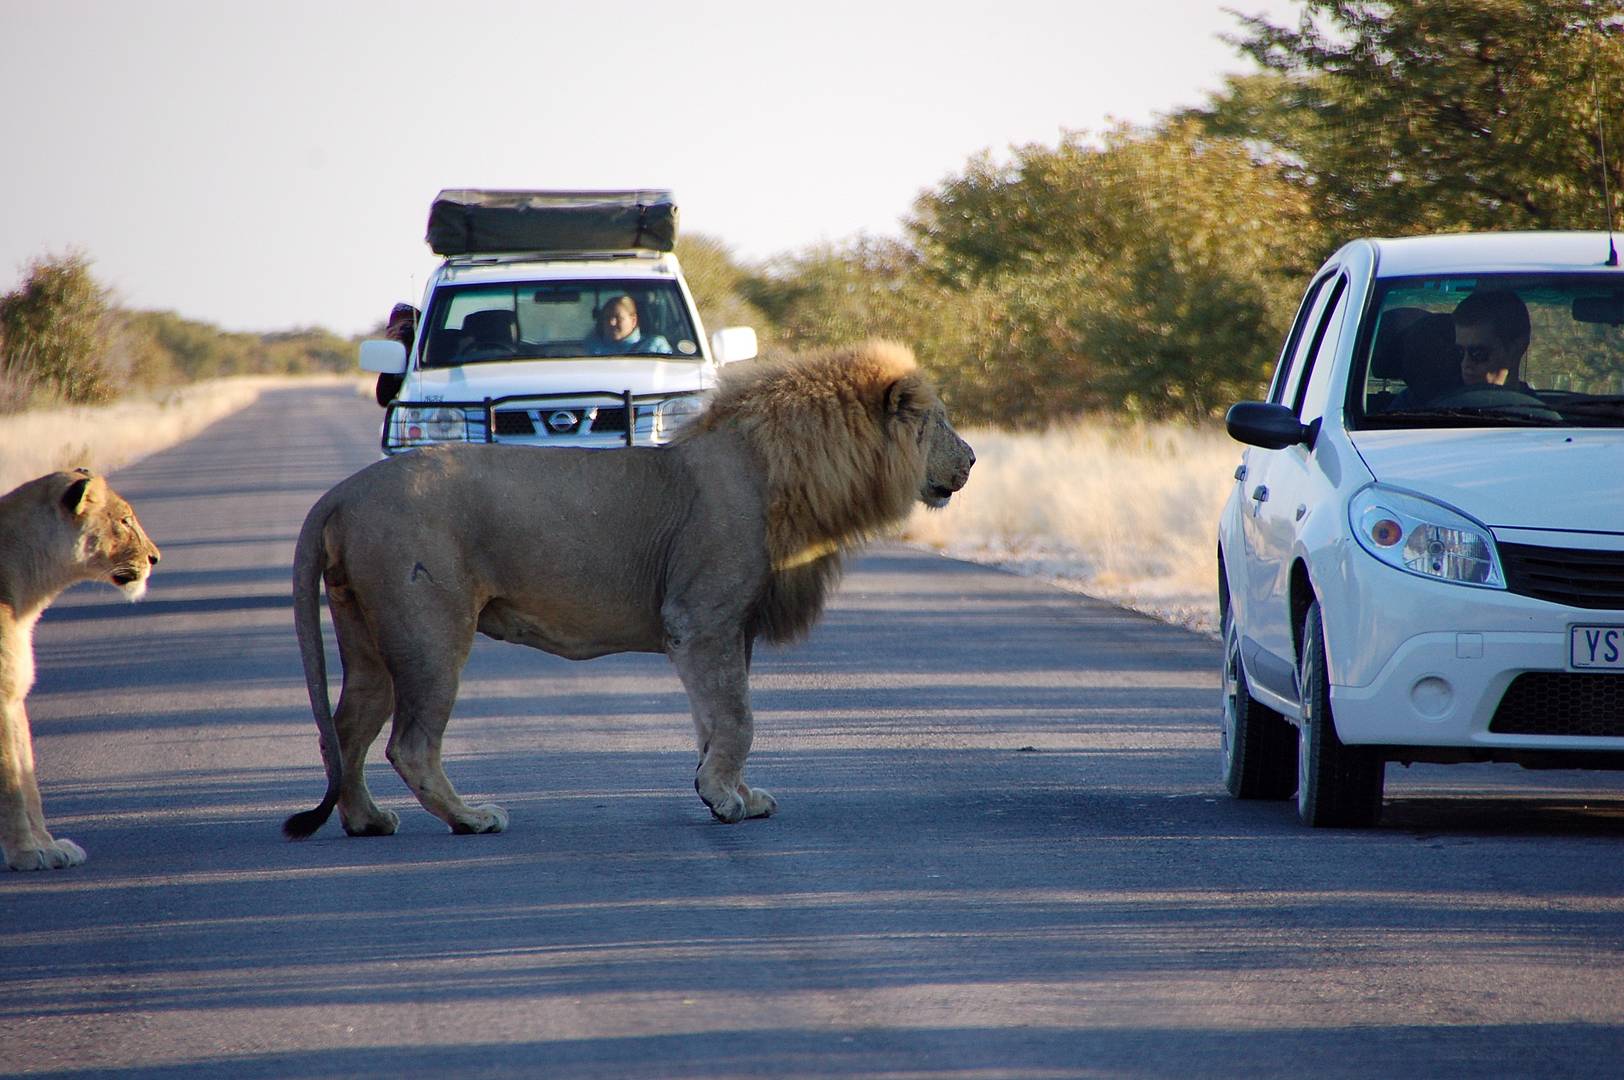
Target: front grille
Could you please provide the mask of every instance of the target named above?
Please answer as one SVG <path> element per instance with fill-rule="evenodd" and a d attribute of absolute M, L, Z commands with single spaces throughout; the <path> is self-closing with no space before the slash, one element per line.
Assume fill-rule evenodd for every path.
<path fill-rule="evenodd" d="M 597 433 L 624 433 L 626 429 L 626 409 L 622 407 L 601 407 L 596 410 L 596 415 L 592 425 L 592 432 Z"/>
<path fill-rule="evenodd" d="M 1624 674 L 1529 672 L 1519 675 L 1509 686 L 1489 726 L 1492 733 L 1556 736 L 1585 736 L 1624 737 Z"/>
<path fill-rule="evenodd" d="M 497 436 L 526 436 L 535 434 L 535 425 L 527 412 L 512 410 L 498 410 L 495 414 L 495 428 Z"/>
<path fill-rule="evenodd" d="M 1557 548 L 1504 543 L 1498 545 L 1509 592 L 1575 607 L 1590 609 L 1624 609 L 1624 552 Z"/>

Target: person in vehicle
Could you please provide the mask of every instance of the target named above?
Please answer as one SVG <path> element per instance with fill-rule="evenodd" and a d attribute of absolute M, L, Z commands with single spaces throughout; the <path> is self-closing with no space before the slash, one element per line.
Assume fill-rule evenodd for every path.
<path fill-rule="evenodd" d="M 416 307 L 407 303 L 396 303 L 390 312 L 383 337 L 401 343 L 410 355 L 413 346 L 420 312 Z M 404 374 L 380 373 L 375 386 L 375 399 L 380 406 L 387 406 L 399 392 L 404 381 Z"/>
<path fill-rule="evenodd" d="M 640 329 L 637 306 L 630 296 L 622 294 L 605 302 L 599 312 L 597 325 L 585 343 L 589 355 L 644 354 L 655 353 L 668 354 L 672 351 L 669 343 L 663 335 L 657 334 L 645 337 Z"/>
<path fill-rule="evenodd" d="M 1530 321 L 1526 305 L 1514 292 L 1504 289 L 1482 289 L 1469 294 L 1454 310 L 1455 341 L 1462 381 L 1466 387 L 1501 386 L 1525 391 L 1529 389 L 1519 378 L 1520 365 L 1531 339 Z"/>

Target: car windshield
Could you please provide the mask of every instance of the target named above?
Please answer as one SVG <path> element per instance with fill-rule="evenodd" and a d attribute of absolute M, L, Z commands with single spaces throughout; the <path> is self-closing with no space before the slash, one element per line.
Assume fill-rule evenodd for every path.
<path fill-rule="evenodd" d="M 593 279 L 572 281 L 555 280 L 459 286 L 437 290 L 426 320 L 425 367 L 447 367 L 470 363 L 555 358 L 655 355 L 698 360 L 697 335 L 675 281 Z"/>
<path fill-rule="evenodd" d="M 1355 424 L 1362 428 L 1420 428 L 1478 426 L 1624 427 L 1624 277 L 1614 275 L 1532 274 L 1401 278 L 1378 282 L 1370 331 L 1362 337 L 1361 354 L 1353 374 Z"/>

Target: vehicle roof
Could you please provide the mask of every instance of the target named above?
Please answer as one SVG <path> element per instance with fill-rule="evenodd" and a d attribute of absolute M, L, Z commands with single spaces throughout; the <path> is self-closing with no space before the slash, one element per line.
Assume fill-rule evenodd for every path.
<path fill-rule="evenodd" d="M 555 279 L 575 279 L 676 278 L 679 273 L 676 258 L 670 254 L 605 252 L 574 255 L 544 256 L 530 254 L 459 256 L 445 259 L 437 274 L 441 283 L 468 284 Z"/>
<path fill-rule="evenodd" d="M 1619 270 L 1605 266 L 1609 253 L 1609 239 L 1606 231 L 1575 232 L 1511 232 L 1443 235 L 1361 241 L 1375 249 L 1378 277 L 1386 278 L 1428 274 L 1608 270 Z M 1614 242 L 1624 247 L 1624 235 L 1620 235 Z"/>

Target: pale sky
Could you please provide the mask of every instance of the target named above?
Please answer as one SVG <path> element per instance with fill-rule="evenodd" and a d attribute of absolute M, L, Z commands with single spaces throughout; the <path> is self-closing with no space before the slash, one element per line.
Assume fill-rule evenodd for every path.
<path fill-rule="evenodd" d="M 741 260 L 758 260 L 860 235 L 895 235 L 919 193 L 962 171 L 972 155 L 1032 143 L 1055 145 L 1067 129 L 1097 133 L 1115 119 L 1140 124 L 1205 98 L 1250 63 L 1218 37 L 1240 25 L 1216 0 L 1043 0 L 778 3 L 736 0 L 584 2 L 270 0 L 0 0 L 0 293 L 17 287 L 31 259 L 79 249 L 125 307 L 173 311 L 236 331 L 319 325 L 348 335 L 370 329 L 396 300 L 417 300 L 434 261 L 422 239 L 429 205 L 440 188 L 672 188 L 684 230 L 724 241 Z M 1225 6 L 1294 24 L 1295 0 L 1225 0 Z"/>

